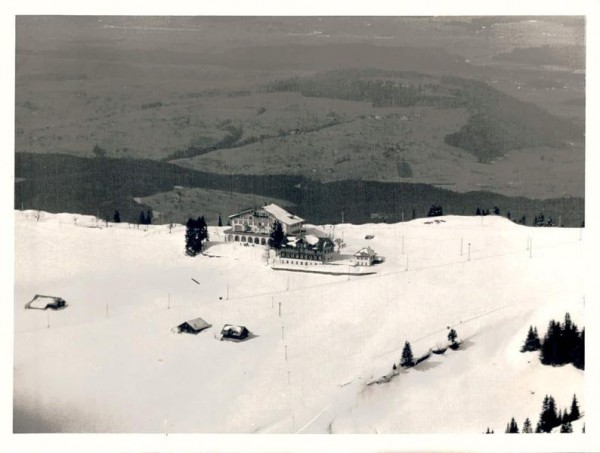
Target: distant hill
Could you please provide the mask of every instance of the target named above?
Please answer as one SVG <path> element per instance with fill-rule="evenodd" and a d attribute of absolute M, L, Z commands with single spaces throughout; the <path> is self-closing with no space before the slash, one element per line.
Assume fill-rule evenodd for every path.
<path fill-rule="evenodd" d="M 52 212 L 68 212 L 97 215 L 102 218 L 111 218 L 115 210 L 119 210 L 123 221 L 137 222 L 140 210 L 153 207 L 137 203 L 133 199 L 170 191 L 177 185 L 227 191 L 233 194 L 255 194 L 271 199 L 276 198 L 296 205 L 295 212 L 315 223 L 335 223 L 344 220 L 352 223 L 387 222 L 426 216 L 432 203 L 442 205 L 444 214 L 473 215 L 477 207 L 491 210 L 497 205 L 505 217 L 510 211 L 512 219 L 520 220 L 524 215 L 529 226 L 537 214 L 541 212 L 566 226 L 579 227 L 584 220 L 584 200 L 580 198 L 561 198 L 537 200 L 520 197 L 509 197 L 490 192 L 470 192 L 462 194 L 424 184 L 393 183 L 347 180 L 323 184 L 300 176 L 276 175 L 226 175 L 201 172 L 171 164 L 148 160 L 102 158 L 90 159 L 57 154 L 42 155 L 19 153 L 16 157 L 16 176 L 23 179 L 15 185 L 15 209 L 36 209 Z M 206 209 L 227 216 L 219 197 L 205 201 Z M 192 214 L 186 206 L 184 215 L 202 215 L 201 211 Z M 231 207 L 236 202 L 228 202 Z"/>
<path fill-rule="evenodd" d="M 515 48 L 508 52 L 498 54 L 494 56 L 494 59 L 500 61 L 507 61 L 531 65 L 564 66 L 573 70 L 581 69 L 585 69 L 585 54 L 586 50 L 584 46 L 542 46 L 540 47 L 535 47 Z"/>

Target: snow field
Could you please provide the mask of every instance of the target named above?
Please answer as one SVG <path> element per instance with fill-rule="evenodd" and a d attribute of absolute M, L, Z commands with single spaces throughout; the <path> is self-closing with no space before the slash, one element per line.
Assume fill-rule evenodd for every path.
<path fill-rule="evenodd" d="M 83 432 L 449 432 L 480 433 L 488 426 L 500 433 L 513 415 L 520 426 L 527 415 L 535 425 L 545 393 L 554 395 L 560 408 L 567 407 L 574 392 L 584 408 L 583 373 L 570 366 L 558 368 L 542 367 L 534 354 L 518 353 L 530 323 L 543 335 L 551 318 L 562 320 L 568 310 L 580 328 L 585 325 L 583 315 L 582 243 L 577 229 L 525 228 L 496 217 L 442 217 L 443 223 L 426 224 L 426 218 L 400 224 L 335 225 L 335 235 L 350 245 L 369 245 L 386 258 L 375 275 L 355 277 L 274 271 L 266 266 L 266 248 L 214 242 L 202 257 L 190 258 L 183 255 L 184 227 L 152 226 L 135 229 L 124 223 L 96 229 L 93 217 L 43 213 L 38 222 L 32 211 L 16 212 L 15 315 L 15 430 Z M 448 325 L 457 329 L 463 348 L 435 356 L 383 385 L 365 387 L 366 382 L 389 372 L 394 362 L 398 363 L 405 339 L 411 342 L 415 358 L 446 339 Z M 22 309 L 35 293 L 62 296 L 70 306 L 59 313 Z M 224 323 L 244 324 L 258 337 L 242 343 L 219 342 L 215 337 Z M 200 316 L 214 326 L 196 336 L 172 334 L 171 329 L 185 320 Z M 528 236 L 533 238 L 532 258 L 527 249 Z M 211 227 L 211 240 L 216 238 L 220 230 Z"/>

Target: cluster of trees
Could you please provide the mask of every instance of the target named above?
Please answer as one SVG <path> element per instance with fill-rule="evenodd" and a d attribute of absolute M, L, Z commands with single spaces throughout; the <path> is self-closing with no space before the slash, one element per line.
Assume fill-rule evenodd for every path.
<path fill-rule="evenodd" d="M 138 223 L 141 225 L 147 225 L 152 224 L 153 215 L 151 210 L 148 210 L 145 214 L 144 211 L 140 211 L 139 219 Z"/>
<path fill-rule="evenodd" d="M 488 209 L 483 209 L 477 206 L 475 215 L 478 216 L 485 216 L 490 215 L 490 210 Z M 495 206 L 494 207 L 492 211 L 494 215 L 500 215 L 501 212 L 499 207 Z M 506 217 L 510 218 L 510 213 L 508 213 Z"/>
<path fill-rule="evenodd" d="M 208 241 L 209 237 L 207 225 L 203 216 L 202 216 L 197 219 L 189 218 L 186 224 L 185 245 L 185 253 L 189 256 L 196 256 L 202 251 L 204 243 Z"/>
<path fill-rule="evenodd" d="M 414 358 L 412 351 L 411 345 L 409 341 L 405 341 L 400 361 L 400 367 L 412 367 L 417 363 Z M 457 340 L 458 335 L 455 329 L 450 329 L 447 337 L 449 342 L 452 349 L 456 349 L 460 346 Z M 395 363 L 393 368 L 396 369 Z M 419 359 L 420 362 L 423 359 Z"/>
<path fill-rule="evenodd" d="M 376 79 L 372 77 L 365 79 L 359 78 L 354 74 L 347 73 L 343 75 L 330 74 L 310 79 L 304 79 L 296 78 L 271 82 L 267 87 L 267 92 L 283 92 L 288 91 L 301 93 L 304 97 L 317 97 L 371 102 L 374 107 L 407 107 L 421 105 L 450 108 L 464 106 L 464 101 L 449 95 L 448 91 L 438 84 L 425 84 L 404 80 Z"/>
<path fill-rule="evenodd" d="M 526 418 L 520 431 L 517 423 L 513 417 L 506 427 L 505 433 L 550 433 L 555 427 L 561 426 L 560 433 L 573 433 L 572 422 L 579 419 L 581 416 L 579 404 L 575 394 L 571 403 L 570 409 L 561 410 L 557 410 L 556 402 L 552 396 L 546 395 L 543 402 L 541 412 L 534 432 L 530 419 Z M 487 428 L 486 434 L 494 433 Z"/>
<path fill-rule="evenodd" d="M 428 212 L 428 217 L 441 216 L 443 215 L 443 210 L 442 206 L 438 205 L 435 203 L 431 205 Z"/>
<path fill-rule="evenodd" d="M 555 224 L 552 218 L 551 217 L 545 218 L 545 217 L 543 213 L 539 213 L 539 214 L 535 216 L 533 222 L 533 226 L 555 226 Z"/>
<path fill-rule="evenodd" d="M 546 365 L 556 366 L 570 363 L 579 369 L 585 369 L 585 328 L 580 332 L 576 324 L 573 323 L 569 313 L 565 313 L 565 322 L 561 323 L 552 319 L 549 324 L 548 330 L 541 342 L 536 327 L 530 326 L 527 336 L 520 352 L 540 351 L 540 362 Z"/>

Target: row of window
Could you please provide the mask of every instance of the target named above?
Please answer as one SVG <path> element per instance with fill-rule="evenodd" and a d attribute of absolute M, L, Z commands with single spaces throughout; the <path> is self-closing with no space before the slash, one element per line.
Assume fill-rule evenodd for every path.
<path fill-rule="evenodd" d="M 244 242 L 253 243 L 262 245 L 266 245 L 266 239 L 264 238 L 260 238 L 249 236 L 248 237 L 244 236 L 234 235 L 236 236 L 229 235 L 228 239 L 229 241 Z"/>
<path fill-rule="evenodd" d="M 284 259 L 281 260 L 282 264 L 290 264 L 309 265 L 318 265 L 322 263 L 320 261 L 316 262 L 303 261 L 299 261 Z"/>
<path fill-rule="evenodd" d="M 282 252 L 279 257 L 286 258 L 291 258 L 307 260 L 320 260 L 320 256 L 316 255 L 299 254 L 299 255 L 288 253 Z"/>

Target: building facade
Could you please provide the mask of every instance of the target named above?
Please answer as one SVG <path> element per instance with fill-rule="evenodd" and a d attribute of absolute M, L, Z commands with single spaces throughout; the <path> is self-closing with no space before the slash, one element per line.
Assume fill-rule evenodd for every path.
<path fill-rule="evenodd" d="M 325 264 L 332 260 L 334 253 L 334 244 L 328 237 L 318 237 L 311 235 L 304 237 L 290 239 L 277 253 L 277 259 L 280 264 L 318 265 Z"/>
<path fill-rule="evenodd" d="M 353 254 L 353 259 L 356 265 L 361 266 L 371 266 L 376 258 L 376 254 L 374 250 L 369 247 L 365 247 Z"/>
<path fill-rule="evenodd" d="M 227 242 L 237 242 L 267 245 L 274 221 L 278 221 L 282 226 L 283 231 L 285 235 L 303 234 L 305 220 L 294 215 L 275 204 L 270 204 L 261 207 L 246 209 L 239 213 L 229 216 L 229 222 L 230 228 L 224 231 Z"/>

